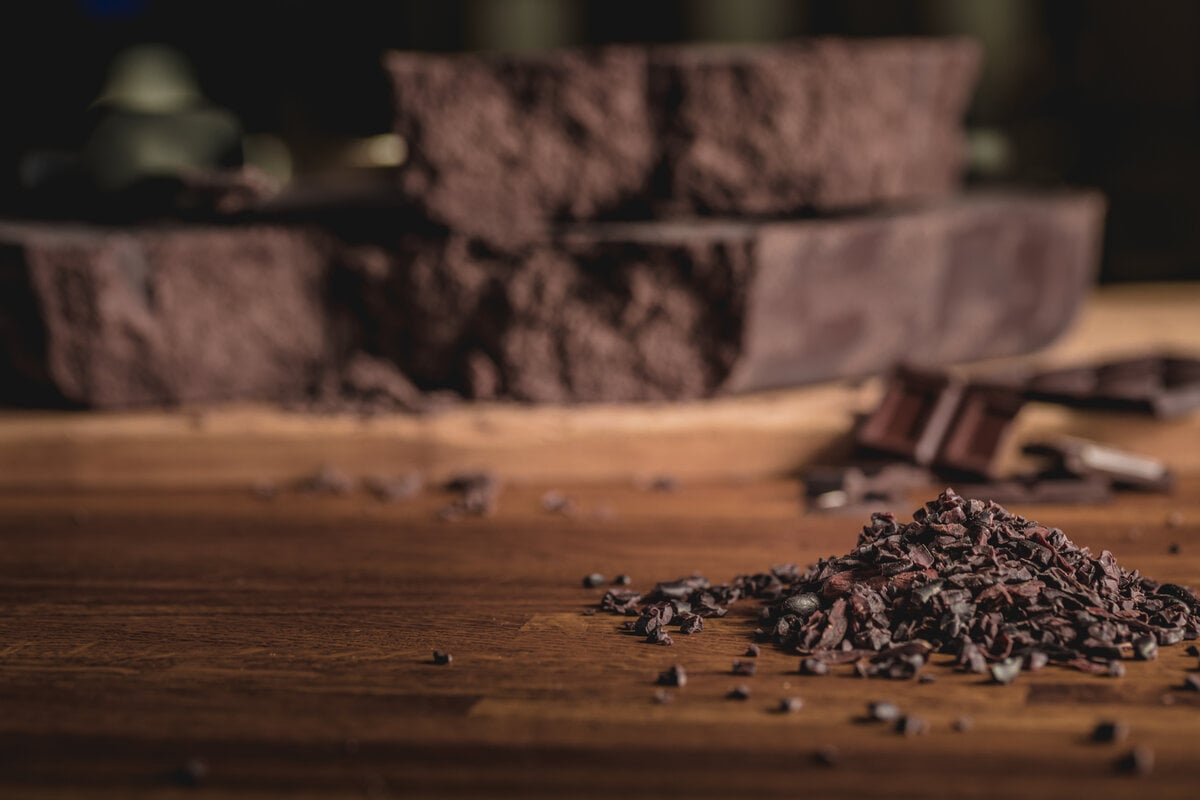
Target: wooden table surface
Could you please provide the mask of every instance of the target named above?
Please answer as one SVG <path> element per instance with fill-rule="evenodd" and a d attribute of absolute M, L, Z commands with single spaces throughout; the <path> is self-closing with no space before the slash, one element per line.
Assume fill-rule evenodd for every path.
<path fill-rule="evenodd" d="M 795 482 L 778 477 L 845 438 L 858 392 L 838 385 L 677 406 L 563 409 L 465 408 L 428 418 L 323 418 L 259 410 L 106 414 L 0 413 L 0 797 L 266 796 L 760 797 L 1195 797 L 1200 776 L 1200 694 L 1178 689 L 1197 660 L 1173 646 L 1153 662 L 1130 663 L 1125 679 L 1103 679 L 1053 667 L 998 687 L 934 661 L 932 684 L 799 676 L 797 658 L 765 646 L 755 678 L 735 678 L 729 668 L 750 641 L 758 606 L 751 601 L 666 649 L 620 634 L 618 617 L 582 615 L 603 592 L 580 588 L 582 575 L 630 573 L 636 588 L 699 571 L 715 580 L 848 551 L 864 517 L 804 515 Z M 1200 586 L 1200 414 L 1170 423 L 1039 406 L 1022 411 L 1018 436 L 1063 432 L 1101 437 L 1169 460 L 1183 478 L 1173 496 L 1125 495 L 1108 507 L 1018 509 L 1160 580 Z M 1099 291 L 1070 335 L 1034 363 L 1067 363 L 1158 346 L 1200 353 L 1200 286 L 1134 287 Z M 287 493 L 265 502 L 247 489 L 253 479 L 291 480 L 328 458 L 359 475 L 417 467 L 433 477 L 470 465 L 493 465 L 512 479 L 493 518 L 446 522 L 436 516 L 449 498 L 432 491 L 406 503 L 383 504 L 362 491 L 339 497 Z M 911 739 L 854 720 L 874 699 L 889 699 L 930 720 L 930 734 Z M 1153 747 L 1158 764 L 1147 779 L 1115 774 L 1113 760 L 1134 744 Z M 655 676 L 675 661 L 686 666 L 692 681 L 668 705 L 654 704 Z M 630 476 L 662 469 L 685 479 L 676 493 L 651 493 L 630 486 Z M 1133 733 L 1122 746 L 1089 743 L 1092 726 L 1107 719 L 1127 722 Z M 550 488 L 568 491 L 581 512 L 572 518 L 546 512 L 539 499 Z M 771 713 L 780 698 L 794 694 L 806 702 L 797 715 Z M 833 744 L 841 754 L 833 768 L 814 763 L 813 751 Z M 965 713 L 976 721 L 969 733 L 951 731 L 951 721 Z M 742 681 L 753 688 L 747 702 L 724 699 Z M 186 786 L 189 763 L 206 765 L 197 786 Z M 455 656 L 447 667 L 429 663 L 435 647 Z M 913 495 L 904 517 L 939 487 Z"/>
<path fill-rule="evenodd" d="M 602 593 L 579 585 L 584 573 L 632 574 L 636 588 L 699 570 L 716 581 L 790 560 L 803 564 L 851 548 L 862 517 L 804 515 L 794 482 L 781 480 L 732 485 L 685 484 L 672 494 L 592 485 L 570 492 L 581 513 L 569 518 L 542 510 L 540 486 L 506 490 L 494 517 L 448 522 L 436 518 L 447 497 L 432 491 L 406 503 L 384 504 L 361 492 L 339 497 L 285 493 L 268 502 L 241 491 L 11 491 L 0 497 L 0 797 L 269 796 L 756 797 L 1194 797 L 1200 777 L 1200 695 L 1177 689 L 1196 661 L 1176 645 L 1152 662 L 1131 662 L 1125 679 L 1099 678 L 1053 667 L 998 687 L 934 661 L 935 684 L 798 675 L 796 657 L 764 646 L 755 678 L 735 678 L 728 670 L 750 641 L 757 605 L 750 601 L 667 649 L 618 633 L 618 617 L 582 615 Z M 1156 578 L 1200 586 L 1200 476 L 1191 475 L 1173 496 L 1126 495 L 1109 507 L 1020 509 Z M 909 739 L 854 719 L 874 699 L 889 699 L 929 720 L 929 735 Z M 1152 777 L 1117 775 L 1112 762 L 1133 744 L 1152 746 L 1158 760 Z M 655 675 L 675 661 L 686 666 L 692 681 L 665 706 L 653 703 Z M 1132 733 L 1124 746 L 1088 742 L 1093 724 L 1108 718 L 1128 723 Z M 197 759 L 208 767 L 198 786 L 188 787 L 179 770 Z M 779 698 L 792 694 L 806 701 L 797 715 L 771 713 Z M 814 764 L 812 753 L 831 744 L 841 752 L 835 767 Z M 745 682 L 753 688 L 747 702 L 724 699 L 731 686 Z M 951 721 L 966 713 L 976 724 L 967 734 L 951 730 Z M 434 648 L 454 654 L 448 667 L 429 663 Z M 1167 526 L 1170 512 L 1182 514 L 1183 526 Z"/>

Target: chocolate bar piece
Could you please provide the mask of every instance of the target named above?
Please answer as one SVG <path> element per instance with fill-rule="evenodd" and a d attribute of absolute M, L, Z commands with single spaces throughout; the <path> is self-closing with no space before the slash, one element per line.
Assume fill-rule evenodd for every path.
<path fill-rule="evenodd" d="M 949 425 L 934 462 L 944 472 L 995 477 L 998 466 L 998 460 L 1011 433 L 1016 416 L 1024 402 L 1022 394 L 1015 390 L 997 386 L 971 385 L 965 389 L 959 401 L 954 418 Z"/>
<path fill-rule="evenodd" d="M 956 188 L 965 153 L 961 123 L 978 72 L 979 47 L 969 40 L 829 40 L 769 46 L 608 47 L 592 51 L 563 50 L 524 55 L 393 53 L 385 59 L 395 98 L 395 129 L 407 142 L 408 158 L 400 173 L 400 190 L 428 219 L 496 246 L 512 247 L 538 235 L 550 221 L 638 215 L 659 204 L 673 210 L 736 215 L 786 215 L 810 209 L 841 209 L 948 195 Z"/>
<path fill-rule="evenodd" d="M 1009 479 L 984 483 L 959 485 L 955 488 L 962 497 L 970 499 L 989 500 L 1002 504 L 1041 504 L 1086 505 L 1102 503 L 1111 500 L 1113 493 L 1111 483 L 1103 477 L 1095 475 L 1079 476 L 1051 472 L 1029 474 Z"/>
<path fill-rule="evenodd" d="M 934 477 L 929 471 L 909 464 L 908 463 L 868 463 L 846 466 L 822 466 L 808 469 L 803 476 L 807 507 L 817 511 L 860 509 L 876 503 L 890 505 L 902 502 L 909 491 L 931 483 Z"/>
<path fill-rule="evenodd" d="M 880 404 L 858 429 L 856 439 L 859 446 L 871 450 L 898 455 L 921 465 L 929 466 L 934 462 L 959 409 L 964 390 L 963 383 L 941 373 L 924 372 L 903 368 L 896 371 L 889 380 Z"/>
<path fill-rule="evenodd" d="M 899 368 L 889 379 L 879 406 L 860 426 L 856 435 L 857 444 L 866 450 L 892 453 L 924 466 L 935 466 L 942 474 L 995 477 L 998 461 L 1024 398 L 1019 392 L 1004 387 L 980 384 L 966 384 L 943 373 L 924 372 Z"/>
<path fill-rule="evenodd" d="M 1084 408 L 1129 411 L 1150 414 L 1163 418 L 1177 417 L 1200 408 L 1200 359 L 1155 355 L 1075 368 L 1054 370 L 1038 374 L 1029 379 L 1026 392 L 1030 399 Z"/>
<path fill-rule="evenodd" d="M 0 327 L 7 332 L 0 360 L 0 398 L 8 402 L 113 407 L 235 400 L 305 401 L 320 387 L 397 396 L 403 406 L 415 401 L 408 382 L 425 395 L 444 390 L 475 398 L 503 397 L 536 402 L 675 400 L 793 385 L 886 370 L 907 357 L 932 364 L 1026 351 L 1044 345 L 1067 325 L 1094 275 L 1103 204 L 1095 195 L 987 196 L 866 217 L 757 224 L 708 221 L 568 226 L 517 255 L 478 247 L 469 237 L 411 234 L 395 245 L 344 242 L 305 229 L 275 226 L 101 229 L 50 225 L 0 224 Z"/>
<path fill-rule="evenodd" d="M 1083 439 L 1071 437 L 1059 437 L 1049 441 L 1028 443 L 1023 448 L 1026 454 L 1051 457 L 1055 467 L 1064 472 L 1079 476 L 1094 476 L 1106 479 L 1118 487 L 1163 492 L 1171 490 L 1174 476 L 1167 465 L 1160 460 L 1127 452 L 1111 446 Z"/>

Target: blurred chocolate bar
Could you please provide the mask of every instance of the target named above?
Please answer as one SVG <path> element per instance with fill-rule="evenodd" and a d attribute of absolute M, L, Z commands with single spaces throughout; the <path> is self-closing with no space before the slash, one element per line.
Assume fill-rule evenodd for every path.
<path fill-rule="evenodd" d="M 877 504 L 891 505 L 903 502 L 910 490 L 927 485 L 933 481 L 933 474 L 926 469 L 903 463 L 866 463 L 848 466 L 821 466 L 808 469 L 803 476 L 807 508 L 817 511 L 857 510 Z"/>
<path fill-rule="evenodd" d="M 956 485 L 955 489 L 963 497 L 971 499 L 988 500 L 1003 504 L 1039 504 L 1088 505 L 1110 501 L 1113 495 L 1112 483 L 1099 475 L 1083 476 L 1048 472 L 1028 474 L 984 483 L 971 483 Z"/>
<path fill-rule="evenodd" d="M 1065 473 L 1083 477 L 1096 477 L 1104 479 L 1121 488 L 1161 492 L 1171 490 L 1174 475 L 1163 461 L 1129 452 L 1105 444 L 1072 437 L 1059 437 L 1052 440 L 1027 443 L 1023 449 L 1027 454 L 1052 458 L 1054 467 Z"/>
<path fill-rule="evenodd" d="M 893 454 L 923 466 L 937 468 L 942 474 L 994 477 L 1014 420 L 1024 401 L 1020 392 L 1005 387 L 980 384 L 967 384 L 944 373 L 900 368 L 888 379 L 880 405 L 858 428 L 855 441 L 863 450 Z"/>
<path fill-rule="evenodd" d="M 1027 396 L 1033 400 L 1062 404 L 1075 407 L 1138 412 L 1165 418 L 1177 417 L 1200 407 L 1200 359 L 1157 355 L 1108 362 L 1096 365 L 1043 372 L 1028 379 Z"/>

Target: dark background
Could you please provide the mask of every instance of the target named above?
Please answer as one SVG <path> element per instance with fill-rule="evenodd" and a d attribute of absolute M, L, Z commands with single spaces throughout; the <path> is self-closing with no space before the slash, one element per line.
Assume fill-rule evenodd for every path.
<path fill-rule="evenodd" d="M 768 40 L 822 34 L 861 36 L 964 33 L 977 37 L 986 47 L 986 69 L 968 120 L 980 153 L 971 180 L 1045 186 L 1068 184 L 1100 187 L 1111 199 L 1103 277 L 1107 280 L 1200 279 L 1200 198 L 1200 4 L 1180 0 L 724 0 L 407 0 L 387 3 L 196 0 L 78 0 L 4 5 L 0 51 L 6 113 L 0 129 L 0 212 L 23 214 L 17 164 L 33 148 L 78 149 L 87 133 L 86 110 L 99 93 L 112 56 L 134 43 L 170 43 L 191 59 L 207 98 L 235 112 L 250 133 L 273 133 L 288 143 L 300 176 L 340 139 L 388 131 L 390 98 L 378 63 L 387 48 L 429 49 L 526 48 L 621 41 Z"/>

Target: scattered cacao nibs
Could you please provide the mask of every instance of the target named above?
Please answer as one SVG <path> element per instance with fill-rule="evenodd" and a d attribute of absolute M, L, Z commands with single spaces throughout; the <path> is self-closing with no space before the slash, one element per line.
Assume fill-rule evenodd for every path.
<path fill-rule="evenodd" d="M 1103 721 L 1095 726 L 1092 733 L 1091 738 L 1094 742 L 1103 743 L 1123 742 L 1128 736 L 1130 730 L 1126 724 L 1118 721 Z"/>
<path fill-rule="evenodd" d="M 781 698 L 777 707 L 777 711 L 782 714 L 789 714 L 796 713 L 803 708 L 803 701 L 800 697 L 789 697 Z"/>
<path fill-rule="evenodd" d="M 1149 776 L 1154 770 L 1154 753 L 1149 747 L 1139 746 L 1118 758 L 1115 765 L 1118 772 L 1140 776 Z"/>
<path fill-rule="evenodd" d="M 685 668 L 681 665 L 675 664 L 658 676 L 657 682 L 659 685 L 682 688 L 687 685 L 687 676 Z"/>
<path fill-rule="evenodd" d="M 653 696 L 653 701 L 657 704 L 666 704 L 672 702 L 674 698 L 673 694 L 663 689 L 657 689 Z"/>
<path fill-rule="evenodd" d="M 757 663 L 752 661 L 733 660 L 731 672 L 735 675 L 746 676 L 754 676 L 757 669 Z"/>
<path fill-rule="evenodd" d="M 813 759 L 816 764 L 825 767 L 832 767 L 837 765 L 840 754 L 838 749 L 833 746 L 825 746 L 814 751 L 813 755 Z"/>
<path fill-rule="evenodd" d="M 551 490 L 542 495 L 541 502 L 542 508 L 549 513 L 564 514 L 570 514 L 574 509 L 574 505 L 570 498 L 560 492 Z"/>
<path fill-rule="evenodd" d="M 1185 677 L 1182 688 L 1188 691 L 1200 692 L 1200 676 L 1196 675 L 1189 675 Z"/>
<path fill-rule="evenodd" d="M 680 632 L 684 634 L 691 634 L 699 632 L 703 630 L 703 618 L 696 614 L 686 614 L 682 616 L 680 623 Z"/>
<path fill-rule="evenodd" d="M 673 646 L 674 642 L 672 638 L 664 628 L 659 627 L 649 632 L 645 638 L 648 643 L 666 646 Z"/>
<path fill-rule="evenodd" d="M 958 716 L 952 723 L 951 727 L 955 732 L 964 733 L 971 731 L 974 726 L 974 719 L 968 716 Z"/>
<path fill-rule="evenodd" d="M 319 494 L 345 495 L 353 491 L 356 486 L 356 480 L 351 476 L 330 464 L 324 464 L 315 473 L 299 481 L 297 487 L 301 491 Z"/>
<path fill-rule="evenodd" d="M 829 664 L 822 660 L 814 658 L 806 658 L 801 660 L 799 670 L 801 674 L 819 676 L 828 674 L 830 670 Z"/>
<path fill-rule="evenodd" d="M 905 715 L 896 720 L 895 725 L 895 731 L 900 734 L 906 737 L 911 737 L 924 734 L 928 731 L 928 725 L 924 719 L 913 715 Z"/>
<path fill-rule="evenodd" d="M 209 764 L 202 758 L 191 758 L 170 773 L 170 781 L 178 786 L 189 787 L 195 787 L 200 785 L 209 777 L 210 771 Z"/>
<path fill-rule="evenodd" d="M 948 490 L 913 514 L 913 521 L 903 525 L 890 513 L 876 513 L 861 533 L 856 547 L 844 556 L 822 559 L 803 572 L 795 565 L 774 566 L 769 572 L 740 576 L 726 584 L 714 584 L 697 576 L 660 584 L 637 601 L 602 603 L 601 609 L 621 614 L 641 614 L 669 603 L 685 603 L 689 613 L 718 618 L 740 599 L 755 598 L 766 603 L 756 638 L 802 654 L 801 673 L 826 674 L 832 665 L 849 664 L 862 677 L 915 679 L 932 652 L 951 654 L 960 669 L 1008 682 L 1024 668 L 1035 669 L 1050 663 L 1100 675 L 1109 675 L 1109 662 L 1130 657 L 1153 658 L 1159 647 L 1200 636 L 1200 601 L 1189 588 L 1153 580 L 1122 568 L 1108 550 L 1096 556 L 1075 544 L 1061 531 L 1012 514 L 995 503 L 965 499 Z"/>
<path fill-rule="evenodd" d="M 748 647 L 744 655 L 747 657 L 755 658 L 759 656 L 760 652 L 760 648 L 758 644 L 751 643 Z"/>
<path fill-rule="evenodd" d="M 629 586 L 632 582 L 631 576 L 627 574 L 620 574 L 614 578 L 613 585 L 618 586 Z"/>
<path fill-rule="evenodd" d="M 1137 637 L 1133 641 L 1133 647 L 1138 658 L 1142 660 L 1153 660 L 1157 658 L 1158 652 L 1158 643 L 1154 637 L 1147 635 Z"/>
<path fill-rule="evenodd" d="M 890 722 L 898 720 L 901 715 L 900 708 L 893 703 L 886 701 L 876 701 L 868 704 L 867 709 L 866 719 L 875 722 Z"/>
<path fill-rule="evenodd" d="M 606 583 L 606 579 L 605 576 L 599 573 L 592 573 L 585 576 L 582 580 L 582 586 L 589 589 L 598 587 Z"/>
<path fill-rule="evenodd" d="M 742 684 L 733 688 L 726 696 L 728 699 L 735 700 L 744 701 L 749 699 L 751 691 L 748 685 Z"/>
<path fill-rule="evenodd" d="M 500 493 L 500 482 L 496 475 L 487 471 L 464 473 L 453 477 L 445 483 L 444 489 L 459 496 L 439 513 L 444 519 L 458 519 L 465 516 L 489 516 L 495 511 Z"/>
<path fill-rule="evenodd" d="M 432 656 L 433 663 L 437 665 L 447 665 L 451 663 L 454 657 L 450 653 L 434 650 Z"/>
<path fill-rule="evenodd" d="M 1011 658 L 1004 661 L 991 664 L 989 668 L 993 682 L 1004 685 L 1012 683 L 1021 672 L 1021 659 Z"/>
<path fill-rule="evenodd" d="M 420 474 L 414 472 L 395 477 L 377 476 L 366 479 L 365 486 L 370 493 L 378 500 L 385 503 L 396 503 L 409 500 L 420 494 L 424 485 L 424 480 Z"/>

